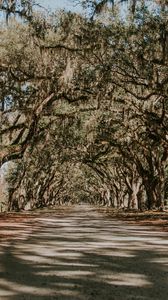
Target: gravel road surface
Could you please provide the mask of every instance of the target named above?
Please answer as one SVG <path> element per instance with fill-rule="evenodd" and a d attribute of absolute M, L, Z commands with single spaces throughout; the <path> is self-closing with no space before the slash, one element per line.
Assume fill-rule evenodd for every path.
<path fill-rule="evenodd" d="M 160 230 L 154 227 L 142 226 L 130 224 L 121 220 L 110 219 L 102 213 L 97 211 L 92 208 L 82 205 L 69 208 L 55 212 L 42 213 L 32 218 L 28 217 L 23 218 L 13 221 L 6 220 L 0 224 L 0 300 L 18 300 L 23 299 L 28 300 L 49 300 L 53 299 L 66 300 L 168 300 L 168 233 Z"/>

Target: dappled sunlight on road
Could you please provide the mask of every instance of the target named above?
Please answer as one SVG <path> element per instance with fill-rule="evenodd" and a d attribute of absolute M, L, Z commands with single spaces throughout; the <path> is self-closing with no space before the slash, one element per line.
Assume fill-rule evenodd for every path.
<path fill-rule="evenodd" d="M 108 218 L 93 209 L 84 206 L 74 207 L 66 212 L 59 213 L 55 212 L 48 214 L 42 214 L 22 225 L 26 229 L 20 231 L 20 236 L 2 243 L 0 247 L 0 299 L 9 300 L 29 299 L 33 300 L 38 299 L 46 300 L 50 299 L 67 300 L 100 300 L 104 299 L 109 300 L 126 300 L 130 299 L 145 300 L 166 300 L 168 293 L 168 240 L 167 233 L 153 230 L 147 226 L 137 226 L 121 221 Z"/>
<path fill-rule="evenodd" d="M 128 273 L 115 273 L 117 274 L 108 275 L 104 275 L 103 274 L 102 279 L 104 279 L 110 284 L 120 285 L 133 286 L 143 287 L 147 285 L 152 285 L 152 282 L 149 282 L 148 278 L 147 276 L 133 273 L 134 274 Z"/>

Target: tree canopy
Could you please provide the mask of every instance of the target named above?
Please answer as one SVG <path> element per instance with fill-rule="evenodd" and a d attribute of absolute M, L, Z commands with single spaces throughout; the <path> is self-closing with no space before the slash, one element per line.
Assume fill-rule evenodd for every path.
<path fill-rule="evenodd" d="M 145 5 L 144 1 L 128 1 L 133 17 L 123 18 L 118 7 L 120 1 L 81 1 L 85 7 L 89 6 L 93 9 L 91 18 L 74 13 L 62 11 L 48 15 L 33 11 L 33 1 L 1 1 L 0 8 L 6 12 L 8 22 L 1 23 L 0 36 L 1 41 L 0 52 L 0 113 L 1 127 L 0 160 L 2 165 L 7 162 L 14 161 L 16 166 L 9 173 L 9 189 L 8 210 L 15 210 L 83 201 L 121 208 L 125 207 L 143 209 L 162 208 L 167 194 L 167 186 L 168 100 L 168 31 L 167 2 L 149 1 L 155 3 L 154 7 Z M 109 4 L 113 4 L 101 16 L 102 8 Z M 14 16 L 21 16 L 21 20 Z"/>

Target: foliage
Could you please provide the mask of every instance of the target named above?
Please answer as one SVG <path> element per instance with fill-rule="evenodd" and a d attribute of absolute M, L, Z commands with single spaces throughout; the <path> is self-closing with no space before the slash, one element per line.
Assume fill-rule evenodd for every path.
<path fill-rule="evenodd" d="M 167 110 L 168 88 L 168 21 L 166 15 L 166 3 L 154 11 L 143 5 L 142 0 L 140 5 L 134 6 L 133 17 L 123 21 L 119 14 L 111 12 L 111 17 L 105 22 L 95 15 L 100 11 L 95 11 L 94 19 L 85 18 L 76 14 L 61 12 L 48 17 L 41 14 L 32 12 L 31 19 L 26 23 L 11 19 L 8 25 L 2 24 L 0 36 L 1 40 L 0 56 L 1 138 L 1 163 L 15 159 L 17 163 L 17 168 L 10 178 L 11 186 L 9 194 L 8 210 L 15 210 L 82 201 L 121 208 L 125 207 L 143 209 L 163 206 L 165 197 L 167 193 L 167 171 L 168 114 Z M 107 1 L 99 1 L 98 4 L 106 5 Z M 85 1 L 89 6 L 94 1 Z"/>

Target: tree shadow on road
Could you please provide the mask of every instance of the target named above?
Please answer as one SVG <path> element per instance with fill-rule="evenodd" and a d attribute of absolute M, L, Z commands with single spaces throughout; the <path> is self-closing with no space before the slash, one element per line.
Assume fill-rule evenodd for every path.
<path fill-rule="evenodd" d="M 110 223 L 108 224 L 100 220 L 100 226 L 91 226 L 92 222 L 88 220 L 88 227 L 79 226 L 79 219 L 76 218 L 59 224 L 56 220 L 49 220 L 48 225 L 44 222 L 39 223 L 37 231 L 26 240 L 15 240 L 5 247 L 1 247 L 0 258 L 0 299 L 11 300 L 29 299 L 34 300 L 40 299 L 45 300 L 55 299 L 62 300 L 116 300 L 129 300 L 133 299 L 142 300 L 166 300 L 168 293 L 168 274 L 167 263 L 168 259 L 167 246 L 163 237 L 154 236 L 154 233 L 147 235 L 145 231 L 139 229 L 139 239 L 138 236 L 138 228 L 135 234 L 135 228 L 125 225 L 127 227 Z M 94 229 L 90 234 L 88 228 Z"/>

